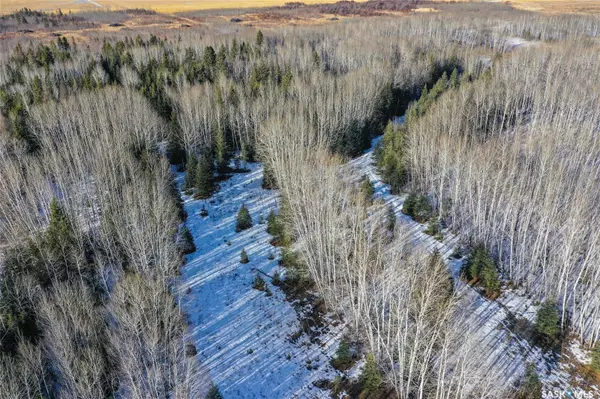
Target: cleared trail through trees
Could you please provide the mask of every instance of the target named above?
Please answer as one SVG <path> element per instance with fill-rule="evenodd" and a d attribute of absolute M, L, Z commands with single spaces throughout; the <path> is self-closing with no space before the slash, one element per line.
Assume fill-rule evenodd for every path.
<path fill-rule="evenodd" d="M 226 398 L 302 398 L 329 397 L 329 393 L 314 386 L 313 382 L 325 378 L 334 378 L 335 372 L 329 363 L 330 357 L 337 347 L 342 327 L 330 328 L 328 333 L 319 337 L 319 342 L 311 342 L 305 333 L 292 343 L 290 337 L 302 329 L 297 311 L 279 288 L 272 285 L 269 278 L 263 277 L 271 292 L 271 296 L 252 287 L 257 271 L 271 275 L 278 269 L 279 249 L 270 245 L 271 236 L 266 232 L 266 219 L 271 209 L 278 209 L 278 191 L 262 189 L 263 172 L 261 164 L 251 163 L 246 166 L 250 172 L 236 175 L 221 183 L 218 192 L 208 200 L 196 200 L 182 193 L 188 217 L 186 223 L 193 236 L 197 251 L 186 257 L 187 263 L 182 269 L 182 295 L 183 307 L 190 319 L 190 332 L 196 345 L 199 359 Z M 253 220 L 253 228 L 235 233 L 236 216 L 242 204 L 248 208 Z M 249 264 L 240 264 L 240 254 L 243 248 L 249 256 Z M 203 205 L 208 212 L 207 218 L 200 215 Z M 261 214 L 265 224 L 259 223 Z M 182 173 L 179 177 L 180 184 L 184 177 Z M 276 256 L 270 260 L 270 253 Z"/>
<path fill-rule="evenodd" d="M 498 367 L 503 370 L 502 374 L 506 384 L 516 384 L 528 363 L 534 363 L 541 380 L 547 389 L 571 389 L 571 377 L 567 371 L 568 365 L 563 362 L 558 362 L 556 356 L 542 350 L 521 337 L 513 328 L 515 318 L 527 319 L 529 323 L 535 322 L 537 307 L 522 293 L 515 290 L 505 289 L 502 296 L 495 300 L 488 300 L 476 290 L 459 279 L 459 274 L 465 258 L 456 259 L 452 256 L 458 244 L 458 237 L 446 230 L 442 231 L 444 235 L 443 243 L 424 233 L 427 224 L 420 224 L 402 213 L 402 207 L 407 195 L 395 195 L 390 192 L 390 187 L 382 181 L 377 171 L 373 157 L 373 151 L 380 137 L 373 140 L 372 147 L 364 155 L 349 162 L 348 166 L 356 171 L 354 175 L 357 180 L 366 175 L 376 188 L 374 197 L 391 205 L 397 217 L 397 224 L 407 226 L 416 243 L 424 247 L 429 252 L 439 251 L 456 282 L 455 286 L 460 296 L 459 306 L 467 310 L 468 317 L 464 327 L 464 339 L 476 339 L 480 347 L 489 354 L 482 367 Z M 594 387 L 596 393 L 600 392 Z"/>

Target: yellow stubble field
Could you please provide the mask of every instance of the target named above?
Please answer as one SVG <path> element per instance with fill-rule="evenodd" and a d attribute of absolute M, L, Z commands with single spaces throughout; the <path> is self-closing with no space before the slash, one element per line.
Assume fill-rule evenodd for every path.
<path fill-rule="evenodd" d="M 440 3 L 452 3 L 479 2 L 500 3 L 504 3 L 509 5 L 516 9 L 541 12 L 548 14 L 573 13 L 592 14 L 600 14 L 600 0 L 432 0 L 433 2 Z"/>
<path fill-rule="evenodd" d="M 600 0 L 514 0 L 507 3 L 514 7 L 514 8 L 532 11 L 537 11 L 554 14 L 563 13 L 575 13 L 596 14 L 600 14 Z"/>
<path fill-rule="evenodd" d="M 70 11 L 113 10 L 118 10 L 136 8 L 152 9 L 158 12 L 165 13 L 171 13 L 198 10 L 225 9 L 257 8 L 273 6 L 281 6 L 294 0 L 179 0 L 68 0 L 0 0 L 0 14 L 9 13 L 21 9 L 25 7 L 33 10 L 52 11 L 60 9 L 64 12 Z M 301 2 L 305 4 L 328 3 L 334 3 L 339 0 L 302 0 Z M 358 2 L 367 0 L 355 0 Z"/>

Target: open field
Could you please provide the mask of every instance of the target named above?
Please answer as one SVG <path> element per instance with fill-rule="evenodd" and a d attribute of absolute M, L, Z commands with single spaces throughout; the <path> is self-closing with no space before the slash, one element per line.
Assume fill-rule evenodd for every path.
<path fill-rule="evenodd" d="M 410 1 L 394 1 L 386 0 L 375 2 L 359 2 L 337 1 L 321 2 L 312 4 L 279 2 L 280 6 L 262 7 L 179 10 L 174 7 L 171 12 L 159 12 L 145 8 L 136 8 L 134 3 L 125 3 L 129 8 L 117 9 L 109 7 L 89 9 L 91 3 L 78 3 L 82 8 L 72 14 L 65 8 L 60 8 L 61 14 L 57 11 L 30 11 L 34 8 L 21 8 L 13 14 L 5 14 L 0 19 L 0 39 L 23 40 L 32 39 L 53 40 L 59 34 L 75 39 L 80 43 L 89 43 L 89 39 L 100 34 L 115 34 L 122 31 L 144 35 L 150 33 L 170 36 L 175 32 L 181 34 L 193 27 L 219 27 L 228 31 L 236 31 L 247 28 L 276 28 L 282 26 L 300 26 L 329 24 L 350 18 L 380 16 L 398 17 L 408 15 L 414 7 L 414 3 Z M 427 7 L 419 11 L 434 11 Z M 278 3 L 272 0 L 270 4 Z M 209 3 L 203 2 L 204 7 Z"/>
<path fill-rule="evenodd" d="M 19 10 L 25 7 L 31 9 L 51 12 L 60 9 L 64 12 L 76 12 L 100 10 L 108 11 L 122 10 L 136 8 L 152 9 L 158 12 L 168 14 L 201 10 L 252 9 L 283 6 L 291 1 L 285 0 L 178 0 L 173 1 L 159 0 L 142 1 L 137 0 L 30 0 L 9 0 L 0 2 L 0 14 L 4 14 Z M 600 1 L 594 0 L 513 0 L 503 2 L 517 9 L 550 13 L 585 13 L 596 14 L 600 13 Z M 300 2 L 308 5 L 334 3 L 338 0 L 307 0 Z M 435 0 L 430 3 L 447 3 L 447 0 Z M 356 0 L 356 2 L 363 2 L 368 0 Z M 458 2 L 476 2 L 474 1 L 462 1 Z M 486 1 L 490 2 L 501 2 L 499 1 Z M 426 7 L 422 10 L 430 9 Z"/>
<path fill-rule="evenodd" d="M 600 1 L 594 0 L 573 0 L 569 1 L 561 0 L 536 0 L 532 1 L 525 0 L 508 1 L 508 3 L 515 8 L 530 11 L 541 11 L 541 12 L 557 14 L 562 13 L 581 13 L 600 14 Z"/>
<path fill-rule="evenodd" d="M 550 14 L 571 13 L 575 13 L 596 14 L 600 13 L 600 1 L 596 0 L 511 0 L 505 1 L 491 0 L 485 1 L 457 0 L 433 0 L 434 3 L 467 3 L 485 2 L 492 3 L 505 3 L 516 9 L 541 12 Z"/>
<path fill-rule="evenodd" d="M 0 2 L 0 14 L 9 13 L 24 8 L 46 11 L 52 11 L 60 9 L 64 12 L 67 11 L 88 11 L 97 9 L 114 10 L 119 10 L 135 8 L 139 8 L 152 9 L 159 12 L 170 13 L 195 10 L 224 9 L 256 8 L 263 7 L 282 6 L 290 1 L 284 0 L 249 0 L 245 1 L 239 0 L 177 0 L 173 1 L 157 0 L 144 1 L 136 0 L 113 1 L 105 0 L 50 0 L 10 0 Z M 333 3 L 337 0 L 306 0 L 302 2 L 306 4 L 329 3 Z"/>

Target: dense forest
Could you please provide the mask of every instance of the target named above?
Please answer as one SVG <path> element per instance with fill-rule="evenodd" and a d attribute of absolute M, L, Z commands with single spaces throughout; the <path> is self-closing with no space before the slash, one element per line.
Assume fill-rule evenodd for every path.
<path fill-rule="evenodd" d="M 351 173 L 345 164 L 371 147 L 373 139 L 383 135 L 374 152 L 379 172 L 395 193 L 407 193 L 403 211 L 441 240 L 443 230 L 458 235 L 468 257 L 460 277 L 493 301 L 505 283 L 521 287 L 548 312 L 538 320 L 539 334 L 553 345 L 571 333 L 589 350 L 600 340 L 600 199 L 599 195 L 600 135 L 600 18 L 583 16 L 544 16 L 497 6 L 483 12 L 467 7 L 438 14 L 356 19 L 328 25 L 261 30 L 244 26 L 147 33 L 100 33 L 82 42 L 64 35 L 50 41 L 13 38 L 1 44 L 0 81 L 0 398 L 219 398 L 188 336 L 186 315 L 180 308 L 179 269 L 193 246 L 179 190 L 198 199 L 209 199 L 242 161 L 264 164 L 264 188 L 281 190 L 280 212 L 269 216 L 269 230 L 283 250 L 286 283 L 298 290 L 312 290 L 348 324 L 348 336 L 368 353 L 362 379 L 363 397 L 434 398 L 532 398 L 541 396 L 536 370 L 522 370 L 520 382 L 508 384 L 499 368 L 484 361 L 488 356 L 465 326 L 468 309 L 441 255 L 418 248 L 387 205 L 373 200 L 373 186 Z M 44 23 L 58 18 L 28 11 L 17 15 Z M 176 173 L 186 173 L 181 188 L 176 183 Z M 404 124 L 389 122 L 404 114 Z"/>

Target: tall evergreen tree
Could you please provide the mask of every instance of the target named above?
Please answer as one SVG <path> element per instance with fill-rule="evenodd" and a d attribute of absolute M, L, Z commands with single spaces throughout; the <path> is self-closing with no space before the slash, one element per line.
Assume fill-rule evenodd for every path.
<path fill-rule="evenodd" d="M 552 341 L 558 338 L 560 331 L 559 323 L 560 319 L 558 309 L 555 303 L 551 301 L 545 301 L 541 306 L 537 313 L 535 325 L 536 332 L 545 337 L 547 341 Z"/>
<path fill-rule="evenodd" d="M 223 128 L 219 125 L 216 131 L 214 141 L 215 139 L 215 151 L 217 167 L 219 172 L 224 172 L 227 168 L 229 164 L 231 157 L 231 153 L 227 139 L 226 135 Z"/>
<path fill-rule="evenodd" d="M 234 85 L 233 81 L 230 83 L 228 95 L 228 103 L 235 107 L 237 107 L 239 103 L 239 96 L 236 90 L 235 83 Z"/>
<path fill-rule="evenodd" d="M 459 87 L 460 82 L 457 68 L 454 68 L 452 72 L 450 77 L 449 84 L 450 88 L 455 89 Z"/>
<path fill-rule="evenodd" d="M 211 151 L 207 150 L 204 150 L 198 161 L 194 175 L 194 185 L 196 189 L 196 198 L 201 199 L 209 198 L 213 193 L 215 189 L 214 176 L 215 169 Z"/>
<path fill-rule="evenodd" d="M 218 52 L 216 56 L 216 68 L 217 72 L 223 74 L 223 75 L 227 75 L 227 51 L 223 43 L 220 47 Z"/>
<path fill-rule="evenodd" d="M 75 243 L 75 236 L 72 224 L 65 210 L 55 197 L 51 201 L 50 206 L 49 225 L 45 233 L 45 240 L 46 246 L 55 256 L 64 256 Z"/>
<path fill-rule="evenodd" d="M 254 162 L 255 158 L 255 152 L 253 144 L 251 142 L 246 140 L 242 142 L 241 147 L 241 153 L 240 155 L 241 159 L 247 162 Z"/>
<path fill-rule="evenodd" d="M 82 273 L 85 269 L 72 270 L 75 264 L 75 260 L 78 255 L 76 244 L 76 237 L 74 227 L 66 211 L 56 198 L 53 198 L 50 204 L 49 224 L 43 236 L 43 246 L 51 257 L 47 278 L 51 279 L 66 280 L 72 275 L 79 273 L 79 277 L 83 277 Z"/>
<path fill-rule="evenodd" d="M 203 61 L 204 65 L 211 68 L 215 67 L 216 63 L 216 54 L 214 48 L 211 46 L 207 46 L 203 55 Z"/>
<path fill-rule="evenodd" d="M 264 40 L 264 36 L 261 30 L 258 30 L 257 34 L 256 35 L 256 47 L 259 48 L 262 46 Z"/>
<path fill-rule="evenodd" d="M 273 209 L 271 209 L 267 218 L 267 230 L 266 228 L 267 233 L 273 236 L 279 236 L 282 232 L 282 227 L 277 215 L 275 213 Z"/>
<path fill-rule="evenodd" d="M 195 185 L 196 179 L 195 177 L 197 165 L 198 164 L 196 156 L 192 154 L 187 157 L 188 158 L 186 166 L 186 174 L 183 187 L 185 190 L 193 188 Z"/>
<path fill-rule="evenodd" d="M 600 343 L 597 343 L 592 350 L 591 355 L 591 365 L 593 369 L 600 372 Z"/>
<path fill-rule="evenodd" d="M 237 41 L 235 37 L 232 41 L 232 42 L 229 53 L 230 60 L 233 61 L 235 60 L 239 53 L 239 46 Z"/>
<path fill-rule="evenodd" d="M 388 231 L 393 233 L 395 229 L 396 223 L 396 215 L 394 210 L 392 206 L 388 204 L 386 211 L 386 228 Z"/>
<path fill-rule="evenodd" d="M 286 93 L 288 89 L 291 85 L 293 77 L 290 66 L 286 66 L 284 74 L 281 81 L 281 90 Z"/>
<path fill-rule="evenodd" d="M 448 80 L 447 73 L 444 71 L 442 75 L 438 80 L 434 86 L 432 87 L 431 91 L 428 96 L 429 104 L 440 96 L 446 89 L 448 85 Z"/>
<path fill-rule="evenodd" d="M 383 138 L 376 148 L 375 156 L 377 165 L 381 172 L 385 181 L 390 184 L 392 192 L 396 193 L 400 191 L 407 181 L 407 174 L 405 164 L 405 136 L 406 134 L 405 129 L 395 127 L 392 122 L 389 122 L 385 129 Z"/>
<path fill-rule="evenodd" d="M 315 50 L 313 50 L 312 56 L 313 60 L 313 64 L 316 69 L 319 69 L 321 66 L 321 59 L 318 52 Z"/>
<path fill-rule="evenodd" d="M 483 283 L 486 295 L 490 297 L 495 295 L 499 292 L 500 288 L 500 280 L 498 276 L 498 272 L 493 262 L 486 262 L 482 268 L 480 272 L 480 276 Z"/>
<path fill-rule="evenodd" d="M 37 104 L 41 104 L 44 100 L 44 92 L 41 79 L 37 74 L 32 81 L 32 95 L 33 103 L 37 105 Z"/>
<path fill-rule="evenodd" d="M 465 269 L 466 277 L 469 281 L 476 279 L 483 287 L 487 296 L 492 296 L 498 293 L 500 286 L 500 281 L 494 261 L 483 245 L 479 245 L 474 248 L 466 264 L 467 268 Z"/>
<path fill-rule="evenodd" d="M 368 177 L 369 176 L 364 175 L 362 179 L 360 186 L 360 190 L 363 197 L 365 201 L 368 205 L 372 204 L 373 200 L 373 196 L 375 192 L 375 188 L 374 188 L 373 184 Z"/>
<path fill-rule="evenodd" d="M 377 366 L 375 358 L 372 354 L 368 353 L 366 356 L 366 362 L 362 373 L 359 378 L 359 381 L 362 387 L 362 392 L 368 395 L 376 392 L 381 386 L 383 382 L 383 379 L 379 370 Z"/>
<path fill-rule="evenodd" d="M 542 399 L 542 385 L 540 380 L 534 363 L 529 363 L 526 368 L 526 372 L 518 394 L 518 399 Z"/>
<path fill-rule="evenodd" d="M 263 179 L 262 188 L 269 190 L 276 189 L 277 187 L 276 180 L 274 176 L 274 172 L 269 164 L 265 162 L 263 165 Z"/>

